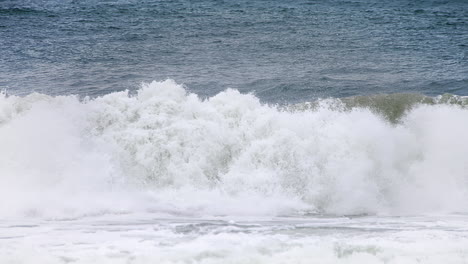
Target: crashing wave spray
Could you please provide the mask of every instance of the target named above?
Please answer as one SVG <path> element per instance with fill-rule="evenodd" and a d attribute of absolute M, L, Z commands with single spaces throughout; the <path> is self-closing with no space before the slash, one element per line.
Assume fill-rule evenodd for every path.
<path fill-rule="evenodd" d="M 123 213 L 144 212 L 179 214 L 271 215 L 299 213 L 352 214 L 408 214 L 434 212 L 467 212 L 468 185 L 468 110 L 457 104 L 415 104 L 395 122 L 391 122 L 371 109 L 361 106 L 343 108 L 331 107 L 328 101 L 320 101 L 313 109 L 287 110 L 263 104 L 254 96 L 242 94 L 235 90 L 228 90 L 203 101 L 171 80 L 146 84 L 133 97 L 126 92 L 117 92 L 93 99 L 81 100 L 73 96 L 52 97 L 34 93 L 25 97 L 0 95 L 0 198 L 5 201 L 0 209 L 0 216 L 7 217 L 29 215 L 60 217 L 107 213 Z"/>

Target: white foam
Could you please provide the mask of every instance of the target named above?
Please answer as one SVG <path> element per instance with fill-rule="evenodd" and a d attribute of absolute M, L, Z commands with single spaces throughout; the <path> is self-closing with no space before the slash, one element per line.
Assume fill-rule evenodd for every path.
<path fill-rule="evenodd" d="M 275 223 L 283 228 L 276 229 L 271 223 L 254 222 L 246 226 L 238 226 L 234 224 L 205 222 L 199 226 L 196 222 L 186 223 L 176 219 L 169 223 L 153 220 L 147 223 L 103 222 L 95 221 L 91 223 L 70 221 L 51 223 L 34 227 L 21 226 L 11 227 L 0 242 L 0 263 L 172 263 L 465 263 L 468 259 L 468 240 L 465 223 L 462 230 L 454 232 L 447 228 L 433 227 L 423 228 L 411 219 L 406 219 L 397 226 L 391 225 L 387 231 L 358 229 L 353 231 L 353 227 L 359 226 L 360 221 L 343 221 L 349 230 L 341 229 L 330 221 L 322 220 L 324 226 L 330 225 L 333 229 L 308 228 L 304 227 L 296 229 L 287 222 Z"/>
<path fill-rule="evenodd" d="M 129 96 L 127 92 L 112 93 L 95 99 L 81 101 L 73 96 L 52 97 L 33 93 L 25 97 L 0 96 L 0 200 L 0 217 L 32 216 L 69 217 L 106 213 L 128 213 L 145 211 L 182 214 L 271 215 L 310 212 L 341 214 L 373 213 L 382 214 L 407 214 L 437 212 L 465 212 L 468 187 L 468 110 L 452 105 L 423 105 L 415 107 L 396 126 L 368 109 L 356 108 L 350 111 L 335 110 L 325 106 L 302 112 L 281 111 L 274 107 L 261 104 L 255 96 L 229 90 L 202 101 L 172 80 L 144 84 L 136 96 Z"/>

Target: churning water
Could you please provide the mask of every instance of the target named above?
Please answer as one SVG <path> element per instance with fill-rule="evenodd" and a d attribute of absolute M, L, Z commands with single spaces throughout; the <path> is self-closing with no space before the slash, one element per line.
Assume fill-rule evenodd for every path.
<path fill-rule="evenodd" d="M 0 131 L 0 263 L 466 263 L 468 259 L 468 100 L 468 2 L 462 1 L 303 1 L 284 3 L 278 1 L 0 1 Z"/>

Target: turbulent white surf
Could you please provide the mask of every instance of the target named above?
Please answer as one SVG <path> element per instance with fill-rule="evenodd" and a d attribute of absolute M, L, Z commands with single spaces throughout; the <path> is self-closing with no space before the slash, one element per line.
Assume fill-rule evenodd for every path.
<path fill-rule="evenodd" d="M 65 217 L 109 213 L 156 212 L 173 214 L 244 215 L 281 215 L 311 213 L 346 215 L 351 214 L 400 214 L 468 212 L 468 110 L 454 105 L 416 105 L 395 125 L 367 108 L 344 110 L 325 102 L 315 109 L 302 111 L 280 110 L 276 107 L 261 104 L 255 96 L 228 90 L 203 101 L 173 81 L 147 83 L 132 97 L 126 92 L 112 93 L 95 99 L 81 100 L 73 96 L 54 97 L 38 94 L 21 97 L 3 95 L 0 99 L 0 199 L 8 202 L 0 211 L 2 217 L 26 216 L 49 217 Z"/>
<path fill-rule="evenodd" d="M 109 220 L 108 216 L 104 218 L 83 219 L 72 221 L 21 223 L 1 222 L 0 227 L 2 234 L 0 241 L 0 263 L 37 263 L 41 264 L 84 263 L 241 263 L 394 263 L 466 263 L 468 252 L 468 228 L 459 226 L 466 223 L 467 217 L 443 217 L 444 221 L 436 217 L 375 218 L 370 217 L 353 219 L 345 218 L 314 218 L 244 219 L 240 221 L 213 219 L 156 219 L 146 218 L 130 219 L 123 216 Z"/>
<path fill-rule="evenodd" d="M 147 83 L 135 94 L 116 92 L 92 99 L 81 100 L 74 96 L 52 96 L 33 94 L 23 97 L 0 95 L 0 205 L 2 263 L 105 263 L 129 263 L 298 263 L 319 259 L 321 263 L 346 262 L 416 263 L 421 260 L 425 263 L 460 263 L 468 258 L 468 239 L 465 214 L 468 209 L 468 109 L 458 105 L 444 104 L 415 104 L 395 122 L 388 121 L 384 116 L 367 107 L 342 108 L 338 100 L 324 100 L 309 109 L 263 105 L 255 96 L 229 89 L 211 98 L 201 99 L 173 81 Z M 409 215 L 451 215 L 451 217 L 413 219 Z M 88 219 L 105 219 L 99 230 L 94 230 Z M 359 221 L 344 216 L 368 214 Z M 102 251 L 90 251 L 102 243 Z M 402 222 L 393 216 L 406 216 Z M 64 241 L 49 241 L 51 237 Z"/>

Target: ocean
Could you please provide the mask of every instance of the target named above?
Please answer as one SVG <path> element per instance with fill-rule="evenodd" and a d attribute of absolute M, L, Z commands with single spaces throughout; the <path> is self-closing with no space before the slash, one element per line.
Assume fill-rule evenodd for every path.
<path fill-rule="evenodd" d="M 77 0 L 0 0 L 0 263 L 78 263 L 206 263 L 468 263 L 468 1 L 408 0 L 249 1 Z"/>

